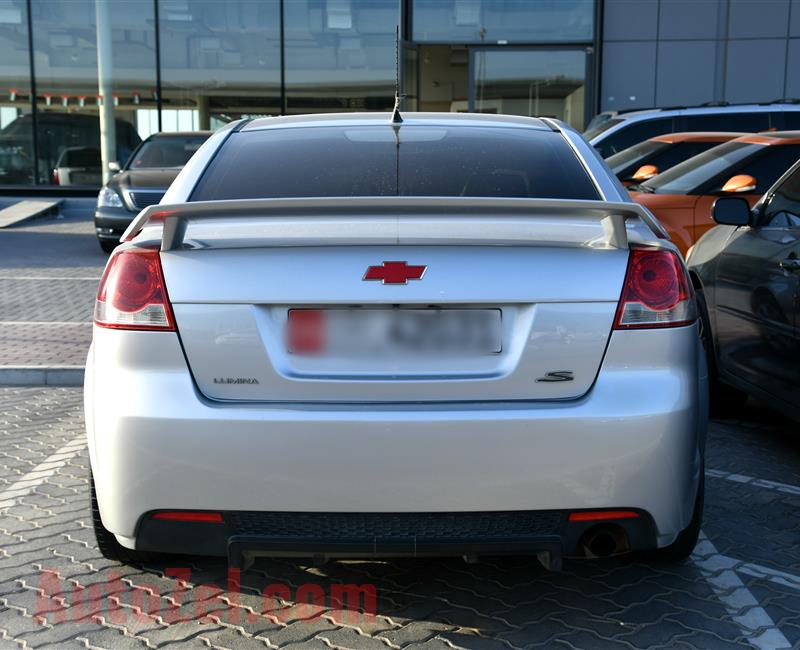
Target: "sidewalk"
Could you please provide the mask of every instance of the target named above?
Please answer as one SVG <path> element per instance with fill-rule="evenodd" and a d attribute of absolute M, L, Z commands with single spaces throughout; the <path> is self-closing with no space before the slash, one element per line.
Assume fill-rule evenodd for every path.
<path fill-rule="evenodd" d="M 85 214 L 63 218 L 49 217 L 28 221 L 0 232 L 0 385 L 35 385 L 48 384 L 73 385 L 82 383 L 83 368 L 91 339 L 91 317 L 97 286 L 106 258 L 95 240 L 91 213 L 88 209 Z"/>

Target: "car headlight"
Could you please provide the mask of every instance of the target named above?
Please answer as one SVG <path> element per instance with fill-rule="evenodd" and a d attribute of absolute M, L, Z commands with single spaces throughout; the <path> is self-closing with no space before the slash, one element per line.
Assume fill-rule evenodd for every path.
<path fill-rule="evenodd" d="M 105 207 L 120 208 L 124 207 L 121 197 L 117 192 L 107 187 L 103 187 L 99 192 L 97 202 L 97 207 Z"/>

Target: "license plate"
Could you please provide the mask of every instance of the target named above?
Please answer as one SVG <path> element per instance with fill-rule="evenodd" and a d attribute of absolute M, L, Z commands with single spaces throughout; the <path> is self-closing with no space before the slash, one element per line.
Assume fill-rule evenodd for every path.
<path fill-rule="evenodd" d="M 502 351 L 501 309 L 401 309 L 291 309 L 288 314 L 287 347 L 290 354 L 347 357 L 403 356 L 422 355 L 429 357 L 433 355 L 496 354 Z"/>

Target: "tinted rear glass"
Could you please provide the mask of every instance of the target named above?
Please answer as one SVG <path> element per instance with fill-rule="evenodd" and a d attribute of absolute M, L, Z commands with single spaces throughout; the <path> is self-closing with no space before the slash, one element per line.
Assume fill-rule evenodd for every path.
<path fill-rule="evenodd" d="M 128 164 L 129 169 L 159 168 L 182 167 L 200 147 L 208 137 L 207 135 L 192 135 L 188 136 L 161 136 L 147 141 L 138 149 L 133 158 Z"/>
<path fill-rule="evenodd" d="M 302 127 L 233 133 L 205 171 L 190 200 L 211 200 L 294 197 L 404 196 L 458 196 L 587 199 L 599 198 L 593 183 L 562 136 L 555 132 L 516 128 L 476 127 L 402 126 L 397 132 L 389 124 L 347 127 Z"/>
<path fill-rule="evenodd" d="M 673 118 L 659 118 L 657 119 L 647 119 L 639 121 L 629 121 L 621 128 L 594 145 L 603 157 L 607 158 L 614 154 L 622 151 L 649 138 L 673 132 Z"/>

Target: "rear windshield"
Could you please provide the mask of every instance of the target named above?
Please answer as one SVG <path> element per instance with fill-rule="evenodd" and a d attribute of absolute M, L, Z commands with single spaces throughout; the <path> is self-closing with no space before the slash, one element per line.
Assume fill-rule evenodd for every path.
<path fill-rule="evenodd" d="M 386 125 L 345 127 L 297 127 L 234 133 L 230 136 L 203 175 L 190 199 L 196 201 L 257 198 L 383 196 L 447 196 L 594 199 L 599 198 L 592 181 L 562 136 L 556 132 L 517 128 L 477 127 L 401 126 L 398 130 Z"/>

